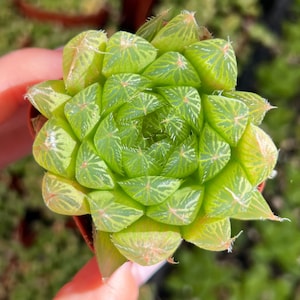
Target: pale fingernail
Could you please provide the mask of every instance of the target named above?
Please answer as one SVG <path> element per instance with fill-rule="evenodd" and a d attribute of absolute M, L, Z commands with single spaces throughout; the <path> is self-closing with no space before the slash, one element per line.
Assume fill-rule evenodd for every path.
<path fill-rule="evenodd" d="M 131 272 L 133 275 L 138 285 L 140 286 L 147 282 L 166 262 L 167 261 L 163 261 L 159 263 L 154 265 L 148 266 L 142 266 L 135 263 L 131 263 Z"/>

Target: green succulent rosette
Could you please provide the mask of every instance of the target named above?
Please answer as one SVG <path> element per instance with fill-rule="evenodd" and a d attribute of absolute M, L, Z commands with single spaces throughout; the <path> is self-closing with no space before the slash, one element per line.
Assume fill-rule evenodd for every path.
<path fill-rule="evenodd" d="M 37 110 L 48 119 L 36 136 L 33 147 L 33 154 L 36 160 L 46 171 L 42 186 L 42 192 L 45 203 L 53 212 L 69 215 L 91 215 L 94 229 L 94 246 L 102 272 L 107 275 L 127 259 L 143 265 L 151 265 L 170 258 L 183 240 L 212 251 L 230 250 L 234 239 L 231 235 L 230 219 L 259 219 L 282 220 L 273 214 L 257 187 L 270 176 L 276 163 L 278 152 L 271 138 L 259 127 L 266 112 L 273 107 L 257 94 L 235 90 L 237 78 L 237 64 L 231 41 L 214 38 L 200 41 L 200 30 L 192 12 L 184 11 L 167 22 L 164 14 L 149 20 L 134 34 L 122 31 L 117 32 L 108 38 L 103 31 L 89 30 L 78 35 L 65 46 L 63 53 L 63 79 L 44 82 L 30 88 L 27 97 Z"/>

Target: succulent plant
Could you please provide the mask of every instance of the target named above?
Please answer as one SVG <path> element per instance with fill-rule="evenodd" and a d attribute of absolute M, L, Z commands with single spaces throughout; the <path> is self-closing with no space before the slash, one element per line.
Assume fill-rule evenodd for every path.
<path fill-rule="evenodd" d="M 149 20 L 134 34 L 123 31 L 116 32 L 109 39 L 104 31 L 90 30 L 80 33 L 65 46 L 63 53 L 63 79 L 46 81 L 30 88 L 27 97 L 32 104 L 47 120 L 37 134 L 33 146 L 34 159 L 46 170 L 42 185 L 42 195 L 47 206 L 56 213 L 68 215 L 92 215 L 94 247 L 102 272 L 108 274 L 125 260 L 130 260 L 143 265 L 151 265 L 170 258 L 183 240 L 205 249 L 215 251 L 230 250 L 235 237 L 231 237 L 230 219 L 259 219 L 282 220 L 274 215 L 258 189 L 258 185 L 269 177 L 272 173 L 277 160 L 278 151 L 271 138 L 259 127 L 266 112 L 272 108 L 268 101 L 254 93 L 235 90 L 237 79 L 237 63 L 231 41 L 210 37 L 206 29 L 197 25 L 193 12 L 184 11 L 167 22 L 165 13 Z"/>

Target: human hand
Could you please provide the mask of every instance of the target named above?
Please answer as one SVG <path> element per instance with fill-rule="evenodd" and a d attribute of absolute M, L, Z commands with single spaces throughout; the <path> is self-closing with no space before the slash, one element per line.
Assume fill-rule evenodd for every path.
<path fill-rule="evenodd" d="M 1 141 L 0 154 L 0 169 L 12 162 L 17 160 L 31 153 L 32 139 L 29 132 L 28 121 L 28 115 L 29 103 L 23 99 L 28 87 L 35 83 L 50 79 L 57 79 L 62 77 L 62 59 L 61 50 L 52 50 L 32 48 L 28 48 L 12 52 L 0 58 L 0 137 Z"/>
<path fill-rule="evenodd" d="M 111 277 L 104 281 L 102 280 L 95 257 L 94 257 L 77 273 L 73 279 L 62 288 L 56 296 L 54 300 L 75 300 L 79 299 L 92 300 L 99 299 L 120 300 L 118 299 L 127 300 L 133 300 L 138 299 L 139 292 L 138 287 L 147 281 L 164 263 L 160 263 L 156 265 L 144 267 L 131 262 L 126 262 L 113 273 Z"/>
<path fill-rule="evenodd" d="M 62 51 L 32 48 L 15 51 L 0 58 L 0 138 L 1 142 L 0 153 L 0 169 L 12 162 L 22 157 L 31 153 L 32 139 L 29 132 L 27 120 L 28 116 L 29 103 L 23 99 L 28 87 L 33 84 L 43 81 L 53 79 L 58 79 L 62 77 Z M 129 262 L 124 264 L 107 280 L 103 281 L 95 258 L 92 258 L 75 276 L 75 277 L 60 290 L 55 299 L 57 300 L 94 299 L 112 299 L 133 300 L 138 298 L 138 287 L 146 281 L 155 272 L 160 268 L 162 264 L 148 267 L 142 267 L 136 264 Z"/>

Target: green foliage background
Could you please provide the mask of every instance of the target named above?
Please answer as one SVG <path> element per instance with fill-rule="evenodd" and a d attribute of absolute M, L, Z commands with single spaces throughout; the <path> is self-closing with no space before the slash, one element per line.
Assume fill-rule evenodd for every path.
<path fill-rule="evenodd" d="M 167 267 L 143 289 L 141 299 L 213 299 L 277 299 L 300 299 L 300 158 L 299 154 L 300 128 L 300 30 L 300 0 L 288 1 L 274 1 L 264 10 L 261 4 L 271 1 L 245 0 L 175 0 L 164 0 L 154 9 L 158 11 L 172 7 L 174 11 L 185 9 L 197 11 L 197 18 L 199 23 L 208 27 L 214 36 L 232 40 L 238 57 L 240 77 L 240 88 L 255 92 L 265 97 L 278 108 L 267 115 L 264 128 L 273 138 L 280 151 L 276 177 L 268 181 L 265 190 L 265 197 L 276 214 L 290 219 L 292 222 L 273 223 L 269 221 L 243 222 L 234 222 L 233 235 L 243 229 L 243 233 L 237 240 L 231 253 L 212 253 L 184 244 L 175 255 L 175 259 L 180 264 Z M 0 299 L 51 299 L 55 293 L 92 255 L 74 227 L 70 218 L 53 214 L 45 208 L 41 197 L 40 184 L 43 171 L 35 163 L 31 156 L 0 170 Z M 32 46 L 52 48 L 59 47 L 76 34 L 89 27 L 66 28 L 52 23 L 41 23 L 24 17 L 16 10 L 11 1 L 0 0 L 0 55 L 25 46 Z M 116 28 L 120 3 L 116 0 L 111 2 L 114 12 L 106 28 L 108 32 L 113 32 Z M 66 11 L 76 8 L 76 1 L 68 0 L 58 1 Z M 289 6 L 287 12 L 280 19 L 276 13 L 284 10 L 279 7 L 284 4 Z M 49 8 L 50 0 L 40 0 L 39 5 Z M 97 5 L 96 1 L 84 1 L 88 6 Z M 30 226 L 21 226 L 25 220 Z"/>

